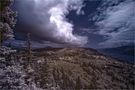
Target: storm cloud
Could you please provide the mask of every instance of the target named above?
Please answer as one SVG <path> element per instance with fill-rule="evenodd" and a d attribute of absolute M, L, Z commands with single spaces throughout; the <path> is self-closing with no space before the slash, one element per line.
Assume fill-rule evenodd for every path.
<path fill-rule="evenodd" d="M 86 44 L 87 42 L 87 37 L 83 36 L 80 36 L 76 34 L 73 34 L 73 26 L 75 26 L 66 19 L 66 15 L 68 15 L 71 10 L 76 10 L 77 14 L 82 14 L 81 8 L 83 7 L 83 1 L 81 0 L 16 0 L 16 6 L 18 13 L 19 18 L 19 22 L 20 22 L 26 25 L 23 26 L 28 26 L 29 28 L 28 30 L 33 33 L 41 37 L 46 39 L 44 40 L 46 40 L 58 43 L 65 43 L 74 45 L 78 45 L 82 46 Z"/>

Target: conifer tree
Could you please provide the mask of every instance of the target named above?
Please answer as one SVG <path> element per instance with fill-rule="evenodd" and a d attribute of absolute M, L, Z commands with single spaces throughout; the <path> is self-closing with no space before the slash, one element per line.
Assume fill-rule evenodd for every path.
<path fill-rule="evenodd" d="M 2 46 L 3 41 L 9 39 L 13 39 L 14 35 L 13 34 L 13 27 L 15 26 L 16 22 L 15 18 L 17 14 L 15 13 L 17 12 L 15 12 L 10 9 L 10 5 L 12 4 L 14 0 L 0 0 L 0 46 Z"/>

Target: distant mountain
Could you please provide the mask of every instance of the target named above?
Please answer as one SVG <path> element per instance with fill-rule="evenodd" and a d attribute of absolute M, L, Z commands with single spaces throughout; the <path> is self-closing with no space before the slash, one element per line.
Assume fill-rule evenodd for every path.
<path fill-rule="evenodd" d="M 135 53 L 134 52 L 135 50 L 134 45 L 127 45 L 129 46 L 124 46 L 112 48 L 99 49 L 98 51 L 107 55 L 111 56 L 115 58 L 117 58 L 121 61 L 130 63 L 134 64 L 134 59 Z"/>

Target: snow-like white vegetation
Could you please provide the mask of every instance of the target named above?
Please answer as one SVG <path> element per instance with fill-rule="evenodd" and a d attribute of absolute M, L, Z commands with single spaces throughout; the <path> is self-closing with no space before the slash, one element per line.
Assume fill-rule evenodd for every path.
<path fill-rule="evenodd" d="M 27 75 L 28 73 L 26 72 L 33 72 L 33 68 L 32 70 L 31 67 L 24 69 L 24 65 L 22 64 L 23 62 L 22 60 L 18 58 L 17 60 L 17 57 L 12 53 L 8 53 L 13 51 L 9 49 L 11 48 L 6 48 L 2 47 L 4 48 L 0 48 L 4 50 L 3 52 L 0 52 L 1 55 L 0 60 L 0 90 L 44 90 L 42 89 L 37 87 L 32 78 Z"/>

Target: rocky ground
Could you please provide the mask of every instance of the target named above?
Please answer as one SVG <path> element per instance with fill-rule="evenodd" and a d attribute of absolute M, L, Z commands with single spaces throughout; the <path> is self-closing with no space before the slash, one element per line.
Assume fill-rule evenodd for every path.
<path fill-rule="evenodd" d="M 31 56 L 25 51 L 11 52 L 7 54 L 1 54 L 4 52 L 1 52 L 0 63 L 0 90 L 124 90 L 134 90 L 135 70 L 135 66 L 117 61 L 118 60 L 103 55 L 99 53 L 95 50 L 86 48 L 61 48 L 57 49 L 51 48 L 49 49 L 42 49 L 34 50 L 31 55 Z"/>

